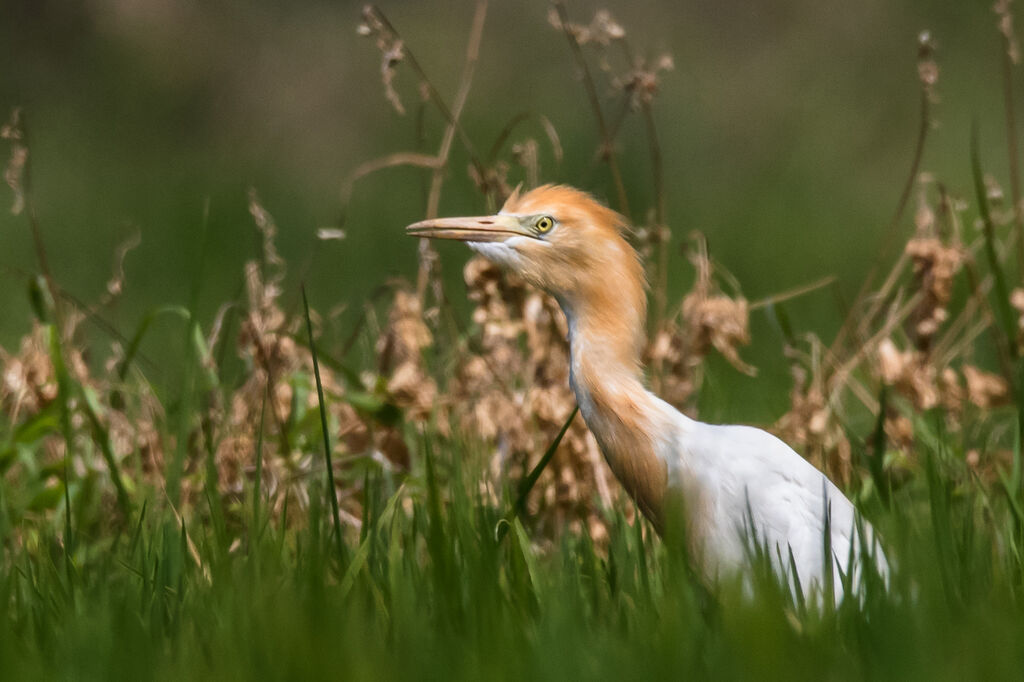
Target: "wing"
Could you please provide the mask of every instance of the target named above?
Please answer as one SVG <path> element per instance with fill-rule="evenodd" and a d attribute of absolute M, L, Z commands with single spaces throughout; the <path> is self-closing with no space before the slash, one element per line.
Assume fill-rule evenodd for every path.
<path fill-rule="evenodd" d="M 747 555 L 751 536 L 767 548 L 776 570 L 789 579 L 794 566 L 804 593 L 823 585 L 826 573 L 825 530 L 828 517 L 833 578 L 837 599 L 842 597 L 841 572 L 847 572 L 853 553 L 854 585 L 860 582 L 857 558 L 861 544 L 857 532 L 858 521 L 854 505 L 826 476 L 776 437 L 762 430 L 744 426 L 717 426 L 697 424 L 687 439 L 691 450 L 685 454 L 690 472 L 696 477 L 707 500 L 711 527 L 705 551 L 720 555 L 719 563 L 727 566 L 736 564 L 738 548 Z M 888 572 L 884 556 L 879 549 L 876 553 L 878 569 L 884 577 Z M 872 544 L 875 537 L 866 521 L 860 521 L 866 536 Z"/>

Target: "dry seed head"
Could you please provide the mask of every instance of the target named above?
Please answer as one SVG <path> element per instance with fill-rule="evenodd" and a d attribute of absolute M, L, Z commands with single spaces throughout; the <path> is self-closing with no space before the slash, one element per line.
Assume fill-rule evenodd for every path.
<path fill-rule="evenodd" d="M 967 397 L 970 402 L 979 408 L 986 409 L 1009 403 L 1009 387 L 1005 379 L 1000 376 L 984 371 L 970 365 L 964 365 L 962 371 L 967 387 Z"/>
<path fill-rule="evenodd" d="M 536 186 L 539 182 L 540 171 L 539 168 L 539 147 L 537 141 L 531 138 L 519 143 L 514 144 L 511 149 L 512 157 L 518 165 L 524 168 L 526 172 L 526 182 L 528 186 Z"/>
<path fill-rule="evenodd" d="M 589 25 L 562 22 L 557 10 L 553 7 L 548 14 L 549 23 L 556 29 L 564 31 L 570 34 L 580 46 L 591 44 L 599 48 L 598 57 L 598 67 L 609 76 L 612 88 L 626 94 L 632 107 L 636 109 L 651 102 L 658 91 L 661 72 L 674 70 L 674 59 L 670 54 L 664 53 L 652 60 L 640 58 L 629 58 L 633 62 L 628 64 L 624 73 L 613 75 L 612 56 L 607 48 L 614 42 L 624 40 L 626 35 L 624 28 L 614 19 L 609 11 L 602 9 L 597 11 Z"/>
<path fill-rule="evenodd" d="M 563 24 L 557 10 L 552 7 L 548 14 L 548 21 L 553 28 L 565 31 L 572 35 L 580 46 L 592 43 L 603 46 L 608 46 L 614 41 L 624 39 L 626 35 L 624 28 L 614 19 L 609 11 L 604 9 L 597 10 L 590 24 L 584 25 L 573 23 L 567 23 Z"/>
<path fill-rule="evenodd" d="M 591 26 L 591 31 L 603 45 L 609 43 L 613 40 L 617 40 L 625 38 L 625 32 L 621 25 L 615 21 L 610 12 L 602 9 L 597 11 Z"/>
<path fill-rule="evenodd" d="M 390 400 L 404 411 L 407 418 L 415 422 L 422 423 L 428 420 L 438 400 L 437 384 L 424 368 L 422 352 L 433 343 L 432 334 L 425 323 L 420 301 L 415 294 L 402 288 L 396 290 L 387 326 L 377 342 L 378 367 L 382 376 L 387 377 L 386 391 Z M 398 460 L 391 461 L 406 463 L 408 455 L 403 443 L 399 449 L 389 429 L 381 432 L 386 443 L 385 454 L 397 454 Z M 378 441 L 378 446 L 384 449 L 383 441 Z"/>
<path fill-rule="evenodd" d="M 688 335 L 675 324 L 666 324 L 655 336 L 647 351 L 647 358 L 659 376 L 659 396 L 680 410 L 689 411 L 689 404 L 699 382 L 699 371 L 703 358 L 696 354 L 691 355 L 686 348 Z"/>
<path fill-rule="evenodd" d="M 345 239 L 347 235 L 346 235 L 345 231 L 339 228 L 321 227 L 316 232 L 317 239 L 323 241 L 340 241 Z"/>
<path fill-rule="evenodd" d="M 894 385 L 904 373 L 904 367 L 906 363 L 905 354 L 901 353 L 890 339 L 884 339 L 879 345 L 877 350 L 878 366 L 878 373 L 883 382 L 888 385 Z"/>
<path fill-rule="evenodd" d="M 276 240 L 277 228 L 274 219 L 261 203 L 255 189 L 249 188 L 249 211 L 262 238 L 261 246 L 264 268 L 256 261 L 246 262 L 244 269 L 249 311 L 240 328 L 239 343 L 244 356 L 255 360 L 274 376 L 278 376 L 277 369 L 289 369 L 294 360 L 294 345 L 281 347 L 282 339 L 289 331 L 285 329 L 286 317 L 278 304 L 285 272 L 284 262 L 276 250 Z"/>
<path fill-rule="evenodd" d="M 137 231 L 134 235 L 123 242 L 118 246 L 115 257 L 114 270 L 112 277 L 107 283 L 106 289 L 108 295 L 103 304 L 107 304 L 113 299 L 119 296 L 123 291 L 126 279 L 125 266 L 124 266 L 127 255 L 141 244 L 141 233 Z"/>
<path fill-rule="evenodd" d="M 691 331 L 693 340 L 691 351 L 704 355 L 709 344 L 717 350 L 738 370 L 752 376 L 756 374 L 756 368 L 744 362 L 739 356 L 738 346 L 750 344 L 748 303 L 743 297 L 731 298 L 724 295 L 716 295 L 708 296 L 699 291 L 693 291 L 684 298 L 682 306 L 683 319 Z"/>
<path fill-rule="evenodd" d="M 891 410 L 886 416 L 884 422 L 884 429 L 889 448 L 898 451 L 907 459 L 913 459 L 916 454 L 916 447 L 913 424 L 908 417 Z"/>
<path fill-rule="evenodd" d="M 701 384 L 703 361 L 712 346 L 738 370 L 751 375 L 756 374 L 756 369 L 744 362 L 739 356 L 738 347 L 749 343 L 749 307 L 743 296 L 729 297 L 719 291 L 712 276 L 713 267 L 700 234 L 696 233 L 699 247 L 690 254 L 697 271 L 697 277 L 693 289 L 683 300 L 677 315 L 666 320 L 660 329 L 656 330 L 646 352 L 646 356 L 658 381 L 657 391 L 666 401 L 686 412 L 689 400 Z"/>
<path fill-rule="evenodd" d="M 1004 39 L 1007 55 L 1013 64 L 1019 63 L 1020 59 L 1020 54 L 1014 27 L 1013 17 L 1011 9 L 1012 0 L 996 0 L 992 10 L 998 15 L 998 28 Z"/>
<path fill-rule="evenodd" d="M 255 189 L 251 187 L 248 192 L 249 203 L 248 208 L 256 226 L 262 236 L 262 256 L 266 263 L 282 270 L 284 263 L 276 249 L 276 242 L 277 226 L 272 216 L 263 206 Z"/>
<path fill-rule="evenodd" d="M 1010 301 L 1012 306 L 1019 312 L 1024 313 L 1024 289 L 1016 288 L 1011 292 Z"/>
<path fill-rule="evenodd" d="M 1010 296 L 1010 304 L 1017 312 L 1018 316 L 1017 329 L 1018 343 L 1021 343 L 1024 338 L 1024 289 L 1018 287 L 1012 290 Z"/>
<path fill-rule="evenodd" d="M 947 245 L 937 236 L 936 215 L 927 199 L 927 186 L 933 181 L 930 175 L 922 174 L 915 219 L 916 235 L 905 245 L 905 253 L 911 259 L 914 276 L 914 286 L 921 296 L 919 302 L 910 315 L 909 323 L 913 328 L 912 338 L 919 349 L 924 350 L 930 347 L 932 340 L 948 317 L 947 307 L 951 298 L 954 279 L 966 256 L 966 252 L 959 244 L 954 230 L 953 243 Z"/>
<path fill-rule="evenodd" d="M 9 120 L 0 129 L 0 138 L 11 141 L 11 155 L 4 172 L 4 179 L 14 194 L 14 199 L 11 209 L 12 214 L 19 215 L 25 208 L 24 175 L 25 169 L 28 159 L 28 149 L 23 140 L 24 135 L 21 126 L 21 109 L 16 107 L 12 111 Z"/>
<path fill-rule="evenodd" d="M 491 470 L 496 482 L 505 477 L 520 478 L 526 474 L 533 459 L 548 446 L 573 408 L 575 401 L 568 384 L 567 324 L 555 300 L 547 295 L 526 287 L 522 281 L 480 257 L 469 260 L 464 271 L 470 299 L 476 304 L 472 314 L 479 338 L 471 346 L 480 350 L 463 358 L 448 389 L 449 403 L 461 428 L 494 444 Z M 571 426 L 551 464 L 538 483 L 529 503 L 541 534 L 553 537 L 586 520 L 588 527 L 602 522 L 594 517 L 593 500 L 598 498 L 606 506 L 614 501 L 612 479 L 596 443 L 582 420 L 578 419 Z"/>
<path fill-rule="evenodd" d="M 254 461 L 255 445 L 252 435 L 248 434 L 240 434 L 224 438 L 218 446 L 215 457 L 217 466 L 218 478 L 217 489 L 223 494 L 230 494 L 239 495 L 243 493 L 248 465 Z"/>
<path fill-rule="evenodd" d="M 404 289 L 397 289 L 389 316 L 388 325 L 384 335 L 378 340 L 377 351 L 384 359 L 381 366 L 385 369 L 393 363 L 400 363 L 410 361 L 419 361 L 421 352 L 432 344 L 433 340 L 432 334 L 424 322 L 421 304 L 415 294 Z"/>
<path fill-rule="evenodd" d="M 731 298 L 718 291 L 713 278 L 714 269 L 707 251 L 706 242 L 701 234 L 694 233 L 699 247 L 691 252 L 690 256 L 697 270 L 697 277 L 694 288 L 683 300 L 681 311 L 684 324 L 689 334 L 688 352 L 701 356 L 706 355 L 709 344 L 717 350 L 738 370 L 752 376 L 756 373 L 756 369 L 740 360 L 738 346 L 749 344 L 749 310 L 747 302 L 742 296 Z"/>
<path fill-rule="evenodd" d="M 7 122 L 0 126 L 0 139 L 9 140 L 13 142 L 19 142 L 23 141 L 24 135 L 21 125 L 21 107 L 14 107 Z"/>
<path fill-rule="evenodd" d="M 403 42 L 380 17 L 376 9 L 370 5 L 365 5 L 362 11 L 363 22 L 357 28 L 357 33 L 362 36 L 373 38 L 381 55 L 380 73 L 386 97 L 398 114 L 405 115 L 405 109 L 394 86 L 394 81 L 397 67 L 405 58 L 404 46 Z"/>
<path fill-rule="evenodd" d="M 917 208 L 915 212 L 914 219 L 917 236 L 932 236 L 936 234 L 936 230 L 935 226 L 936 218 L 935 213 L 927 199 L 926 186 L 931 182 L 931 178 L 925 174 L 921 174 L 921 184 L 918 196 Z"/>
<path fill-rule="evenodd" d="M 437 398 L 437 387 L 435 382 L 424 370 L 418 362 L 406 361 L 398 365 L 387 382 L 387 392 L 398 406 L 405 409 L 407 417 L 415 422 L 425 422 L 429 417 L 435 405 Z"/>
<path fill-rule="evenodd" d="M 914 350 L 902 351 L 898 350 L 893 341 L 887 338 L 880 343 L 877 350 L 878 364 L 878 372 L 884 383 L 894 387 L 901 393 L 910 398 L 918 409 L 927 410 L 937 406 L 940 396 L 935 384 L 935 373 L 933 368 L 925 362 L 923 354 Z"/>
<path fill-rule="evenodd" d="M 901 394 L 907 397 L 918 410 L 926 410 L 941 406 L 951 411 L 959 411 L 963 398 L 963 391 L 957 373 L 951 368 L 936 368 L 926 353 L 916 350 L 900 351 L 891 339 L 887 338 L 879 342 L 876 352 L 876 371 L 879 378 L 885 385 L 892 386 Z"/>
<path fill-rule="evenodd" d="M 946 246 L 937 237 L 920 237 L 909 240 L 904 250 L 912 260 L 916 287 L 922 294 L 921 301 L 911 317 L 919 347 L 925 348 L 948 317 L 947 306 L 951 298 L 953 281 L 964 260 L 965 253 L 958 245 Z"/>
<path fill-rule="evenodd" d="M 631 106 L 636 109 L 643 105 L 650 105 L 659 90 L 661 71 L 670 71 L 674 69 L 674 60 L 671 55 L 666 53 L 654 61 L 638 60 L 632 69 L 623 76 L 612 78 L 612 84 L 613 88 L 622 90 L 630 99 Z"/>
<path fill-rule="evenodd" d="M 1005 198 L 1005 193 L 998 181 L 993 175 L 986 173 L 983 177 L 985 189 L 986 197 L 989 203 L 993 208 L 997 208 L 1003 205 Z"/>
<path fill-rule="evenodd" d="M 804 457 L 830 474 L 844 484 L 850 480 L 852 473 L 852 448 L 832 405 L 827 401 L 824 388 L 825 382 L 819 358 L 821 343 L 811 336 L 811 353 L 807 357 L 791 348 L 786 351 L 791 361 L 790 369 L 793 380 L 790 396 L 791 409 L 776 422 L 773 431 L 802 452 Z"/>
<path fill-rule="evenodd" d="M 930 32 L 926 30 L 921 32 L 918 37 L 918 75 L 922 88 L 931 100 L 935 98 L 935 90 L 939 77 L 939 68 L 934 58 L 935 50 L 935 45 Z"/>
<path fill-rule="evenodd" d="M 913 259 L 915 272 L 921 275 L 925 282 L 927 291 L 939 302 L 943 304 L 948 303 L 952 292 L 952 282 L 964 259 L 963 251 L 957 246 L 945 246 L 939 239 L 914 239 L 907 243 L 906 252 Z"/>
<path fill-rule="evenodd" d="M 0 349 L 0 358 L 3 362 L 3 374 L 0 386 L 0 405 L 11 418 L 12 422 L 16 422 L 21 415 L 31 416 L 56 399 L 58 390 L 55 372 L 51 361 L 44 327 L 35 321 L 31 333 L 22 338 L 18 355 L 12 356 Z"/>

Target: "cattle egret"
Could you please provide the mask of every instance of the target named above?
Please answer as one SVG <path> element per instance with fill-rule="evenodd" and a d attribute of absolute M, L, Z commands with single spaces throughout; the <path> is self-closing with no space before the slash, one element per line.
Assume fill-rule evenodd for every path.
<path fill-rule="evenodd" d="M 490 216 L 429 219 L 406 227 L 408 235 L 464 241 L 477 252 L 555 297 L 569 322 L 570 383 L 582 413 L 612 471 L 647 518 L 663 533 L 668 514 L 683 513 L 687 542 L 699 573 L 710 582 L 749 569 L 753 539 L 767 553 L 775 571 L 789 584 L 820 595 L 830 576 L 836 600 L 843 598 L 842 575 L 853 565 L 853 585 L 861 583 L 861 553 L 866 549 L 879 575 L 887 576 L 887 563 L 867 522 L 858 521 L 853 504 L 826 476 L 774 435 L 750 426 L 706 424 L 689 418 L 645 388 L 641 364 L 646 314 L 645 276 L 639 257 L 622 235 L 625 219 L 584 192 L 565 186 L 545 185 L 521 195 L 515 191 L 499 213 Z M 826 547 L 831 547 L 831 561 L 826 561 Z"/>

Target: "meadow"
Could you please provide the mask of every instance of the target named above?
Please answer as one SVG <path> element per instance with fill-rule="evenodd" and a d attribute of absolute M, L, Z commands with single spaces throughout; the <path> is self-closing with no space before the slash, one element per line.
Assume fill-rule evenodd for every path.
<path fill-rule="evenodd" d="M 408 6 L 354 9 L 347 29 L 374 67 L 363 105 L 379 117 L 392 110 L 385 153 L 365 154 L 341 180 L 331 215 L 297 240 L 256 182 L 235 193 L 245 224 L 238 242 L 218 230 L 219 195 L 199 204 L 169 255 L 188 259 L 157 303 L 119 305 L 153 276 L 132 265 L 135 232 L 103 253 L 104 284 L 94 296 L 81 293 L 65 268 L 78 246 L 53 216 L 69 216 L 45 167 L 48 126 L 33 128 L 33 102 L 12 104 L 0 133 L 7 155 L 4 229 L 25 259 L 5 265 L 0 353 L 0 662 L 9 679 L 951 679 L 1019 679 L 1024 663 L 1024 217 L 1018 163 L 1019 55 L 1010 2 L 977 10 L 987 72 L 977 82 L 1001 104 L 958 131 L 966 144 L 929 155 L 943 140 L 937 112 L 964 93 L 944 91 L 943 37 L 921 32 L 906 59 L 909 99 L 900 169 L 886 176 L 889 201 L 863 197 L 881 219 L 869 256 L 811 276 L 791 261 L 810 259 L 816 246 L 789 212 L 781 219 L 740 210 L 742 183 L 714 199 L 736 221 L 763 219 L 778 247 L 740 255 L 724 234 L 676 223 L 672 121 L 659 113 L 678 59 L 632 32 L 629 13 L 555 3 L 528 28 L 557 46 L 564 70 L 553 77 L 576 101 L 572 125 L 536 106 L 519 106 L 488 128 L 472 121 L 476 89 L 495 92 L 486 79 L 494 14 L 508 10 L 481 1 L 464 5 L 470 20 L 451 34 L 440 80 L 396 17 Z M 751 578 L 707 586 L 695 577 L 677 534 L 659 537 L 618 487 L 575 409 L 567 383 L 566 326 L 555 302 L 470 254 L 412 241 L 399 228 L 420 217 L 496 210 L 513 189 L 554 179 L 585 186 L 628 217 L 650 281 L 648 380 L 659 395 L 691 415 L 711 420 L 756 421 L 788 442 L 841 485 L 879 532 L 892 567 L 889 586 L 868 580 L 860 597 L 835 604 L 789 593 L 753 551 Z M 323 283 L 336 273 L 348 288 L 338 301 Z M 96 173 L 132 175 L 113 156 Z M 774 278 L 771 288 L 747 265 L 755 257 Z M 353 264 L 353 275 L 330 260 L 346 249 Z M 403 265 L 377 267 L 392 247 Z M 167 202 L 158 187 L 137 201 Z M 842 243 L 821 258 L 842 261 Z"/>

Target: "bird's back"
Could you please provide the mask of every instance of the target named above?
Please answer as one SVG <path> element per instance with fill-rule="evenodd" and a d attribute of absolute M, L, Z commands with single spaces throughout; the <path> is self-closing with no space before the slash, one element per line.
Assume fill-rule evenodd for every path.
<path fill-rule="evenodd" d="M 889 570 L 883 553 L 876 543 L 869 523 L 858 518 L 853 504 L 827 477 L 775 436 L 756 428 L 745 426 L 715 426 L 682 418 L 681 429 L 685 429 L 684 451 L 677 452 L 673 480 L 696 494 L 696 524 L 702 564 L 711 579 L 742 570 L 750 561 L 754 542 L 766 551 L 773 567 L 793 585 L 793 570 L 805 595 L 823 588 L 826 573 L 825 548 L 826 514 L 828 518 L 835 596 L 840 599 L 843 593 L 841 574 L 847 572 L 852 560 L 854 586 L 861 584 L 861 544 L 873 549 L 876 569 L 884 578 Z M 857 528 L 863 528 L 866 543 L 861 542 Z"/>

